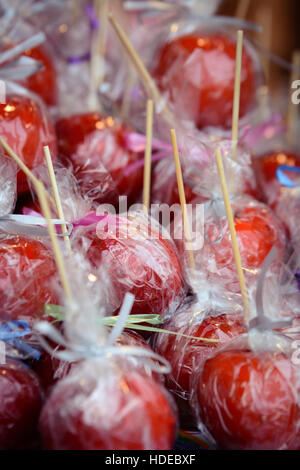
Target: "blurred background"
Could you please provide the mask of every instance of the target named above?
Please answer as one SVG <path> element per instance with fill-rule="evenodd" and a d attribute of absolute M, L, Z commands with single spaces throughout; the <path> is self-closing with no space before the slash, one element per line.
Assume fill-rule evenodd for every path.
<path fill-rule="evenodd" d="M 254 39 L 264 48 L 277 55 L 281 58 L 291 62 L 294 50 L 300 49 L 300 37 L 299 33 L 300 19 L 300 0 L 222 0 L 218 13 L 233 16 L 235 16 L 255 22 L 263 27 L 263 33 L 256 33 Z M 264 55 L 263 59 L 265 67 L 267 81 L 269 86 L 274 90 L 286 86 L 290 76 L 289 72 L 268 59 L 267 55 Z"/>

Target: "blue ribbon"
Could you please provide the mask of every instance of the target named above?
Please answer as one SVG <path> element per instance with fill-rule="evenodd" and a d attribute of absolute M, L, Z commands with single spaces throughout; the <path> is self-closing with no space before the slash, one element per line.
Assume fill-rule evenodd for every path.
<path fill-rule="evenodd" d="M 28 335 L 32 331 L 29 325 L 26 321 L 16 320 L 1 324 L 0 327 L 0 341 L 7 343 L 14 346 L 19 352 L 24 353 L 29 357 L 39 360 L 40 356 L 40 352 L 22 341 L 17 339 Z"/>
<path fill-rule="evenodd" d="M 286 187 L 293 188 L 300 186 L 298 185 L 291 180 L 291 179 L 283 172 L 288 171 L 295 174 L 300 174 L 300 168 L 298 167 L 293 167 L 285 165 L 282 165 L 277 168 L 276 172 L 276 176 L 281 185 Z"/>

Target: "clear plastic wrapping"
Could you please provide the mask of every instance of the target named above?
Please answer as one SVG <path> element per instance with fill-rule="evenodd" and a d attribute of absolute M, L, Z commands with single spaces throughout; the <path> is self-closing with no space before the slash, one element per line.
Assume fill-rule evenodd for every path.
<path fill-rule="evenodd" d="M 110 301 L 112 310 L 118 310 L 127 291 L 135 294 L 135 302 L 132 310 L 132 314 L 162 314 L 174 311 L 183 300 L 186 290 L 176 249 L 167 231 L 163 230 L 155 220 L 147 217 L 143 212 L 129 212 L 127 217 L 108 214 L 94 227 L 81 228 L 76 231 L 76 238 L 74 238 L 74 248 L 78 242 L 94 267 L 103 269 L 108 273 L 114 287 L 114 294 Z"/>
<path fill-rule="evenodd" d="M 151 64 L 151 70 L 159 86 L 173 106 L 177 116 L 184 120 L 194 122 L 197 127 L 216 126 L 227 127 L 231 124 L 234 83 L 236 48 L 235 24 L 230 25 L 221 17 L 210 19 L 195 16 L 191 17 L 186 16 L 180 19 L 173 19 L 158 32 L 156 42 L 150 45 L 147 50 L 149 55 L 147 63 Z M 257 54 L 251 44 L 245 39 L 244 44 L 242 64 L 240 114 L 241 118 L 254 106 L 256 89 L 261 81 L 261 70 Z"/>
<path fill-rule="evenodd" d="M 52 352 L 58 358 L 78 363 L 73 365 L 68 375 L 54 386 L 42 410 L 39 427 L 44 449 L 61 450 L 121 450 L 172 449 L 177 431 L 177 418 L 173 403 L 168 394 L 153 372 L 168 372 L 168 364 L 148 348 L 143 347 L 143 340 L 124 340 L 122 333 L 134 299 L 129 293 L 126 297 L 115 326 L 110 332 L 101 320 L 107 312 L 106 303 L 108 278 L 103 269 L 99 271 L 99 280 L 86 275 L 90 271 L 89 261 L 77 252 L 75 258 L 67 260 L 68 273 L 73 279 L 72 289 L 73 301 L 66 300 L 64 322 L 64 337 L 47 322 L 36 326 L 36 330 L 62 345 L 62 350 Z M 49 350 L 49 346 L 45 340 L 41 343 Z M 77 288 L 84 285 L 84 289 Z"/>
<path fill-rule="evenodd" d="M 0 217 L 12 213 L 14 209 L 16 200 L 17 180 L 16 176 L 17 172 L 16 166 L 12 161 L 5 157 L 1 156 L 0 159 L 0 185 L 1 189 L 0 196 Z"/>
<path fill-rule="evenodd" d="M 220 194 L 218 182 L 219 178 L 215 161 L 215 150 L 220 147 L 223 155 L 228 175 L 228 184 L 230 192 L 236 194 L 247 194 L 252 196 L 256 195 L 257 190 L 255 177 L 252 165 L 251 156 L 243 145 L 238 145 L 235 160 L 232 159 L 232 144 L 225 132 L 221 133 L 215 132 L 211 129 L 207 134 L 198 130 L 191 130 L 184 132 L 178 131 L 178 142 L 187 203 L 192 205 L 193 199 L 197 199 L 197 203 L 205 202 L 213 197 L 216 193 Z M 153 171 L 153 177 L 152 198 L 154 202 L 165 203 L 170 205 L 179 203 L 178 185 L 175 170 L 175 166 L 172 157 L 172 153 L 170 150 L 170 156 L 166 156 L 158 162 Z"/>
<path fill-rule="evenodd" d="M 293 249 L 299 252 L 300 246 L 300 231 L 299 227 L 300 209 L 300 192 L 299 188 L 295 187 L 296 188 L 282 188 L 282 191 L 277 203 L 275 211 L 277 215 L 284 225 L 286 227 L 289 237 Z"/>
<path fill-rule="evenodd" d="M 20 450 L 36 448 L 38 441 L 38 437 L 37 428 L 39 415 L 42 404 L 42 393 L 38 378 L 34 372 L 20 362 L 10 359 L 4 364 L 0 364 L 0 450 Z"/>
<path fill-rule="evenodd" d="M 194 203 L 194 207 L 190 208 L 190 219 L 193 215 L 193 223 L 197 230 L 194 239 L 193 247 L 196 266 L 196 270 L 205 272 L 211 282 L 222 282 L 230 292 L 239 292 L 239 284 L 235 264 L 230 234 L 223 199 L 217 198 L 206 203 L 203 208 L 204 212 L 198 210 Z M 283 259 L 285 255 L 286 242 L 285 231 L 281 223 L 267 206 L 254 200 L 249 196 L 238 196 L 232 198 L 231 203 L 244 273 L 248 287 L 257 280 L 258 273 L 266 257 L 273 246 L 277 247 L 279 258 Z M 175 242 L 186 267 L 188 267 L 188 247 L 178 235 L 183 234 L 182 219 L 178 215 L 174 220 L 171 233 L 177 233 Z"/>
<path fill-rule="evenodd" d="M 6 97 L 6 104 L 0 104 L 0 133 L 2 137 L 27 166 L 31 171 L 45 161 L 43 146 L 48 145 L 53 159 L 56 157 L 56 139 L 54 130 L 51 119 L 45 106 L 39 98 L 18 85 L 12 84 L 7 84 Z M 28 185 L 24 172 L 18 171 L 18 195 L 28 191 Z"/>
<path fill-rule="evenodd" d="M 253 329 L 249 334 L 233 340 L 203 364 L 196 375 L 194 389 L 196 406 L 200 416 L 199 426 L 205 425 L 220 447 L 224 449 L 247 450 L 294 450 L 300 448 L 299 422 L 300 424 L 299 370 L 288 338 L 268 330 L 260 331 Z"/>
<path fill-rule="evenodd" d="M 201 364 L 217 350 L 232 338 L 246 332 L 242 310 L 237 299 L 224 292 L 221 285 L 213 286 L 206 284 L 205 291 L 201 296 L 201 290 L 196 302 L 182 306 L 171 318 L 164 323 L 163 328 L 177 334 L 159 333 L 155 336 L 154 347 L 158 354 L 162 355 L 171 365 L 172 371 L 166 378 L 166 385 L 168 389 L 174 396 L 178 405 L 182 427 L 192 430 L 196 425 L 196 416 L 191 407 L 191 399 L 194 376 L 198 371 Z M 208 339 L 204 342 L 198 338 Z"/>
<path fill-rule="evenodd" d="M 55 263 L 52 254 L 44 244 L 37 240 L 22 236 L 12 235 L 3 236 L 0 240 L 0 317 L 5 320 L 19 319 L 24 317 L 31 323 L 33 318 L 40 318 L 44 312 L 44 304 L 51 303 L 57 303 L 57 292 L 58 282 Z"/>
<path fill-rule="evenodd" d="M 79 365 L 63 380 L 56 385 L 42 411 L 40 419 L 40 430 L 44 449 L 51 450 L 168 450 L 172 449 L 176 433 L 176 418 L 165 391 L 158 383 L 148 376 L 140 373 L 128 360 L 117 358 L 112 359 L 104 358 L 104 360 L 92 359 L 83 362 Z"/>
<path fill-rule="evenodd" d="M 75 115 L 60 119 L 56 124 L 56 129 L 58 140 L 58 147 L 61 157 L 73 165 L 74 172 L 83 193 L 99 202 L 116 202 L 119 195 L 127 195 L 135 202 L 140 195 L 142 184 L 142 172 L 140 168 L 126 176 L 126 169 L 132 164 L 138 161 L 140 155 L 129 150 L 126 146 L 125 134 L 130 130 L 110 116 L 101 116 L 96 113 L 85 113 L 87 114 Z"/>

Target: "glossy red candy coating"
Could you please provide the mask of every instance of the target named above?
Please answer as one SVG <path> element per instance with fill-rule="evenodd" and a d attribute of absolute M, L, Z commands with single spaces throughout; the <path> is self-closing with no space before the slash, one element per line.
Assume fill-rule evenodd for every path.
<path fill-rule="evenodd" d="M 236 45 L 234 40 L 224 34 L 204 34 L 198 33 L 179 37 L 172 40 L 165 45 L 160 52 L 155 75 L 162 90 L 166 91 L 170 94 L 170 98 L 175 104 L 175 108 L 180 111 L 182 115 L 195 121 L 198 127 L 213 126 L 219 126 L 226 127 L 230 126 L 232 115 L 235 69 Z M 241 82 L 240 117 L 246 114 L 250 108 L 254 99 L 256 84 L 256 79 L 253 60 L 245 46 L 243 52 Z"/>
<path fill-rule="evenodd" d="M 220 352 L 205 362 L 197 389 L 199 408 L 204 423 L 222 448 L 227 449 L 248 449 L 252 450 L 295 449 L 300 448 L 299 422 L 300 418 L 300 412 L 297 386 L 293 367 L 289 359 L 282 354 L 264 352 L 256 353 L 245 350 L 229 350 Z"/>
<path fill-rule="evenodd" d="M 57 84 L 56 79 L 57 75 L 51 55 L 48 50 L 45 46 L 42 45 L 26 51 L 24 55 L 32 58 L 42 63 L 44 67 L 36 73 L 21 82 L 24 86 L 40 96 L 44 101 L 47 105 L 51 106 L 56 104 L 57 96 Z"/>
<path fill-rule="evenodd" d="M 0 240 L 0 317 L 7 319 L 17 319 L 20 317 L 39 318 L 44 314 L 44 303 L 57 303 L 57 297 L 55 293 L 56 283 L 56 266 L 51 252 L 39 241 L 19 236 L 12 236 Z"/>
<path fill-rule="evenodd" d="M 21 363 L 16 361 L 7 359 L 6 364 L 0 364 L 0 450 L 23 449 L 30 448 L 36 445 L 37 435 L 37 427 L 40 409 L 42 404 L 42 397 L 38 378 L 35 373 Z"/>
<path fill-rule="evenodd" d="M 155 228 L 142 221 L 141 228 L 137 230 L 136 221 L 129 221 L 125 218 L 125 225 L 116 218 L 111 217 L 109 220 L 119 228 L 120 232 L 117 236 L 109 234 L 103 239 L 96 235 L 92 235 L 92 242 L 88 250 L 87 255 L 93 265 L 97 267 L 102 264 L 108 271 L 115 289 L 115 298 L 110 300 L 117 310 L 124 299 L 126 292 L 130 292 L 135 295 L 135 300 L 131 314 L 163 314 L 168 308 L 182 301 L 184 290 L 180 264 L 175 247 L 169 239 L 165 239 Z M 124 231 L 128 227 L 127 236 Z"/>
<path fill-rule="evenodd" d="M 69 450 L 142 450 L 151 449 L 155 450 L 172 449 L 176 433 L 176 419 L 173 410 L 163 389 L 156 381 L 131 367 L 126 371 L 110 364 L 109 370 L 101 364 L 101 372 L 92 364 L 90 369 L 83 369 L 88 366 L 82 362 L 74 375 L 75 370 L 65 379 L 57 384 L 53 390 L 41 414 L 40 421 L 40 430 L 44 449 Z"/>
<path fill-rule="evenodd" d="M 10 94 L 6 96 L 6 104 L 0 104 L 0 135 L 27 166 L 31 170 L 44 162 L 44 158 L 43 146 L 48 145 L 53 159 L 56 157 L 56 139 L 53 126 L 49 116 L 45 108 L 36 101 L 29 97 L 15 94 Z M 28 191 L 28 186 L 25 174 L 22 171 L 18 171 L 18 195 Z"/>
<path fill-rule="evenodd" d="M 189 398 L 191 386 L 195 375 L 199 372 L 201 365 L 217 348 L 222 346 L 232 338 L 240 335 L 246 332 L 244 322 L 242 316 L 225 314 L 214 317 L 208 317 L 199 324 L 191 318 L 188 311 L 184 327 L 175 329 L 176 322 L 176 318 L 172 319 L 165 324 L 163 328 L 182 334 L 199 338 L 213 339 L 217 339 L 221 342 L 205 342 L 181 336 L 176 336 L 168 334 L 159 334 L 156 343 L 156 348 L 157 352 L 167 359 L 170 363 L 172 367 L 172 372 L 167 380 L 171 389 L 174 390 L 185 398 Z"/>
<path fill-rule="evenodd" d="M 118 195 L 126 195 L 134 201 L 139 197 L 142 186 L 143 172 L 141 168 L 127 175 L 126 171 L 130 165 L 138 161 L 141 156 L 126 149 L 125 133 L 130 131 L 125 126 L 118 123 L 110 116 L 105 117 L 95 113 L 85 113 L 61 119 L 56 123 L 59 154 L 73 165 L 75 175 L 78 180 L 83 192 L 91 195 L 101 202 L 116 203 Z"/>
<path fill-rule="evenodd" d="M 242 258 L 245 266 L 251 269 L 261 267 L 266 257 L 273 246 L 277 245 L 281 253 L 283 248 L 278 237 L 274 223 L 274 215 L 260 207 L 248 207 L 243 210 L 236 212 L 234 220 Z M 221 265 L 228 262 L 229 251 L 233 251 L 230 236 L 227 232 L 220 244 L 221 248 L 219 252 L 215 252 L 216 258 Z M 233 255 L 230 256 L 233 260 Z"/>

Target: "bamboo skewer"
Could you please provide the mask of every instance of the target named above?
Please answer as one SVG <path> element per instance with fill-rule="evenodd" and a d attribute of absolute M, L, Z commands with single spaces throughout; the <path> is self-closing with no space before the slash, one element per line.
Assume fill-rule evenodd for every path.
<path fill-rule="evenodd" d="M 100 24 L 98 30 L 94 33 L 92 41 L 91 49 L 90 72 L 89 108 L 90 111 L 101 111 L 101 106 L 97 92 L 104 79 L 105 73 L 105 61 L 104 61 L 107 37 L 108 21 L 108 0 L 94 0 L 94 9 Z"/>
<path fill-rule="evenodd" d="M 57 212 L 59 219 L 65 220 L 64 214 L 59 193 L 55 174 L 51 157 L 49 147 L 44 145 L 44 152 L 48 169 L 49 176 L 54 196 Z M 66 247 L 67 251 L 69 254 L 72 252 L 71 247 L 69 236 L 67 234 L 68 232 L 66 224 L 62 224 L 61 227 L 62 232 L 64 235 L 64 240 Z"/>
<path fill-rule="evenodd" d="M 158 111 L 162 106 L 162 115 L 165 119 L 168 124 L 174 126 L 174 117 L 167 105 L 150 74 L 128 38 L 125 32 L 119 23 L 110 12 L 108 16 L 112 25 L 120 40 L 128 54 L 133 64 L 137 71 L 139 77 L 144 86 L 149 98 L 151 98 L 154 102 Z"/>
<path fill-rule="evenodd" d="M 239 30 L 237 33 L 236 61 L 235 75 L 234 92 L 233 110 L 232 123 L 232 157 L 235 162 L 236 159 L 238 140 L 238 129 L 239 121 L 240 101 L 241 79 L 242 58 L 243 46 L 243 31 Z"/>
<path fill-rule="evenodd" d="M 105 76 L 105 56 L 107 39 L 108 31 L 108 0 L 98 0 L 98 17 L 100 18 L 101 24 L 98 32 L 96 42 L 97 40 L 97 46 L 100 57 L 101 62 L 97 80 L 97 86 L 99 87 L 101 86 Z"/>
<path fill-rule="evenodd" d="M 74 303 L 72 293 L 68 279 L 63 258 L 61 252 L 58 241 L 54 226 L 51 219 L 51 214 L 48 202 L 46 196 L 46 192 L 43 184 L 39 181 L 35 182 L 35 187 L 43 215 L 47 222 L 48 231 L 51 241 L 56 263 L 65 295 L 71 309 L 75 308 L 74 307 Z"/>
<path fill-rule="evenodd" d="M 148 99 L 147 104 L 146 129 L 146 143 L 144 160 L 144 168 L 143 191 L 143 204 L 146 212 L 149 213 L 150 201 L 151 177 L 151 168 L 152 146 L 153 120 L 153 101 Z"/>
<path fill-rule="evenodd" d="M 2 146 L 10 157 L 15 161 L 18 166 L 24 173 L 34 186 L 36 186 L 36 185 L 39 181 L 31 171 L 12 149 L 2 137 L 0 137 L 0 142 Z M 56 208 L 55 203 L 52 197 L 46 192 L 47 197 L 52 205 Z"/>
<path fill-rule="evenodd" d="M 287 122 L 288 133 L 287 135 L 289 145 L 294 145 L 296 140 L 296 125 L 298 114 L 298 106 L 293 103 L 291 98 L 289 102 L 287 117 Z M 300 50 L 295 50 L 293 54 L 293 61 L 292 59 L 293 68 L 291 74 L 291 85 L 295 81 L 300 79 Z"/>
<path fill-rule="evenodd" d="M 129 64 L 128 69 L 128 75 L 126 80 L 125 89 L 122 102 L 121 111 L 121 116 L 125 121 L 128 117 L 130 112 L 131 104 L 131 98 L 132 100 L 131 93 L 133 88 L 135 84 L 137 79 L 136 74 L 136 72 L 132 64 Z"/>
<path fill-rule="evenodd" d="M 242 266 L 241 259 L 237 238 L 232 210 L 230 202 L 229 194 L 226 180 L 220 148 L 216 149 L 216 158 L 222 189 L 226 213 L 230 231 L 235 261 L 241 292 L 245 315 L 246 322 L 249 323 L 250 319 L 250 310 L 248 297 L 245 279 Z"/>
<path fill-rule="evenodd" d="M 190 267 L 192 271 L 192 275 L 195 271 L 195 262 L 193 250 L 191 244 L 191 229 L 187 210 L 185 193 L 180 160 L 175 129 L 171 129 L 170 131 L 173 150 L 177 181 L 180 201 L 182 212 L 184 231 L 185 239 L 187 243 L 188 247 L 189 259 Z"/>

